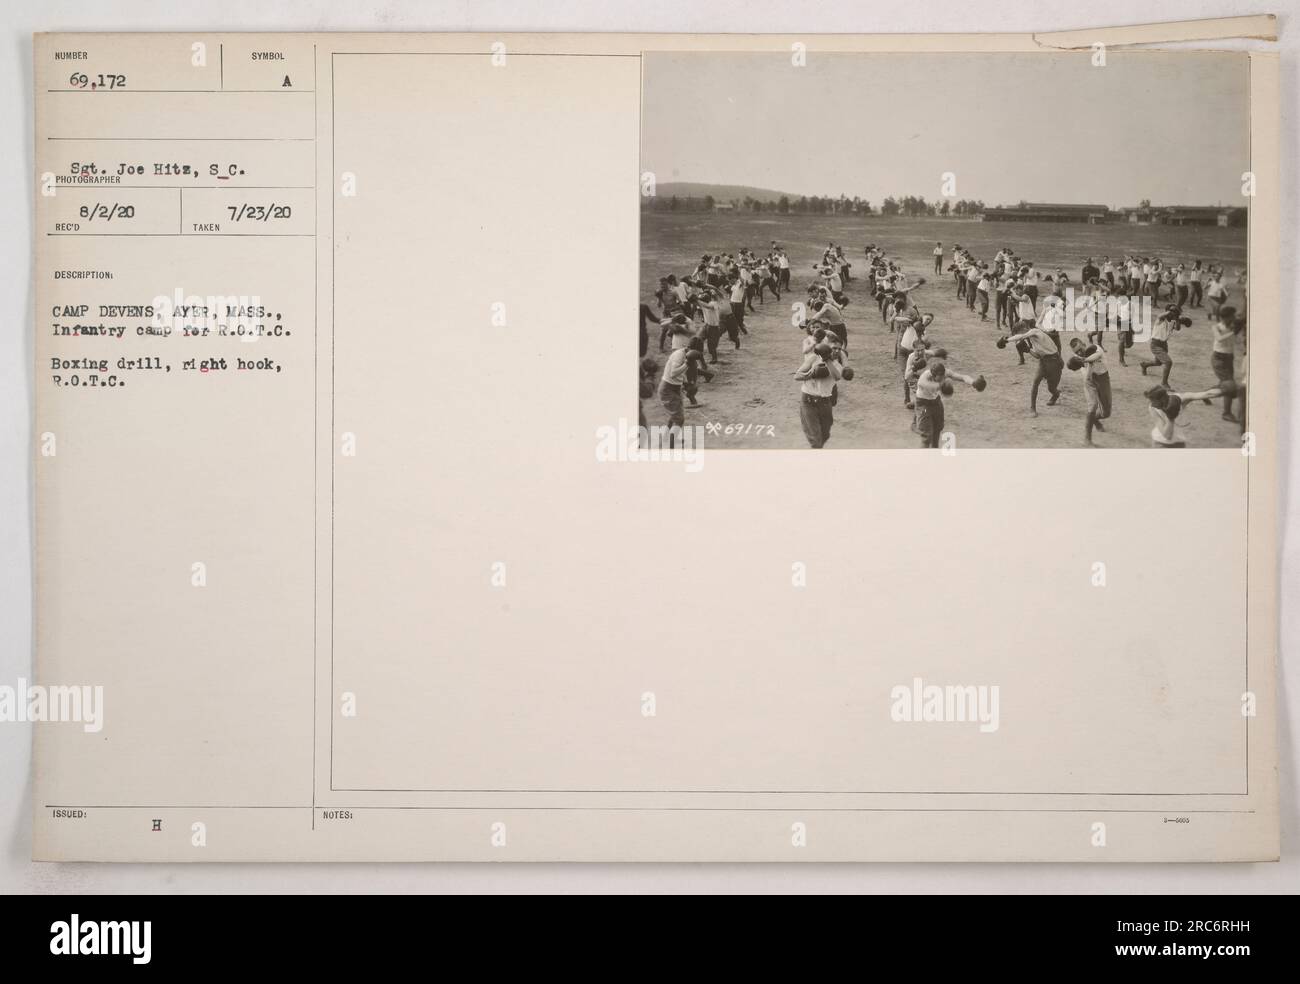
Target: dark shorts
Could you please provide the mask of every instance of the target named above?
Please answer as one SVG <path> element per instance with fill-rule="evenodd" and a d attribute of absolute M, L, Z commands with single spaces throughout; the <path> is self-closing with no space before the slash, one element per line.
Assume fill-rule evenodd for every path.
<path fill-rule="evenodd" d="M 659 389 L 659 397 L 669 416 L 669 424 L 680 426 L 684 425 L 684 410 L 682 396 L 682 386 L 661 381 Z"/>
<path fill-rule="evenodd" d="M 1110 378 L 1108 373 L 1091 375 L 1085 387 L 1089 411 L 1098 411 L 1100 417 L 1104 418 L 1110 416 L 1112 405 L 1112 396 Z"/>
<path fill-rule="evenodd" d="M 1221 381 L 1234 379 L 1234 356 L 1229 353 L 1212 352 L 1211 365 L 1217 378 Z"/>
<path fill-rule="evenodd" d="M 1047 381 L 1051 390 L 1055 391 L 1059 385 L 1064 366 L 1060 355 L 1050 355 L 1039 358 L 1038 375 Z"/>
<path fill-rule="evenodd" d="M 739 336 L 739 322 L 733 313 L 723 313 L 720 320 L 722 329 L 725 330 L 729 338 L 734 342 L 738 340 Z"/>
<path fill-rule="evenodd" d="M 916 424 L 922 440 L 922 447 L 931 448 L 938 447 L 944 424 L 944 407 L 941 399 L 930 399 L 916 398 L 915 403 Z"/>
<path fill-rule="evenodd" d="M 801 392 L 800 409 L 801 425 L 811 448 L 822 448 L 829 438 L 833 422 L 833 405 L 831 397 L 821 397 Z"/>

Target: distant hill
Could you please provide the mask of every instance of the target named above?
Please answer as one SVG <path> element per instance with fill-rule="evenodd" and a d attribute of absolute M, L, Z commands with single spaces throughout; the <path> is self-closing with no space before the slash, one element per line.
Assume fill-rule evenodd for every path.
<path fill-rule="evenodd" d="M 748 186 L 714 184 L 695 182 L 670 182 L 657 184 L 655 192 L 657 197 L 665 199 L 675 196 L 682 198 L 703 198 L 711 195 L 715 200 L 725 202 L 733 199 L 741 201 L 748 197 L 765 203 L 778 201 L 783 195 L 792 200 L 799 199 L 799 194 Z"/>

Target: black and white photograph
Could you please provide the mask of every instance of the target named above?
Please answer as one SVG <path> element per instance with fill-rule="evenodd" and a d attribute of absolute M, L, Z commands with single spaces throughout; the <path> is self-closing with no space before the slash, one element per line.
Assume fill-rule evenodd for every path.
<path fill-rule="evenodd" d="M 52 979 L 119 973 L 381 973 L 405 967 L 432 924 L 398 895 L 889 895 L 878 941 L 913 970 L 1215 966 L 1239 974 L 1287 952 L 1278 897 L 1300 887 L 1300 689 L 1295 678 L 1297 426 L 1297 34 L 1294 13 L 1219 1 L 941 0 L 874 5 L 831 0 L 366 2 L 11 0 L 0 15 L 10 45 L 0 102 L 11 207 L 0 235 L 0 279 L 12 303 L 0 339 L 0 544 L 0 894 L 29 897 L 4 924 L 8 965 Z M 319 939 L 325 908 L 345 932 Z"/>
<path fill-rule="evenodd" d="M 1240 446 L 1245 430 L 1248 363 L 1249 63 L 1242 54 L 1088 50 L 1036 54 L 810 53 L 797 47 L 791 52 L 664 52 L 647 54 L 644 65 L 639 343 L 642 440 L 726 448 L 1220 448 Z"/>

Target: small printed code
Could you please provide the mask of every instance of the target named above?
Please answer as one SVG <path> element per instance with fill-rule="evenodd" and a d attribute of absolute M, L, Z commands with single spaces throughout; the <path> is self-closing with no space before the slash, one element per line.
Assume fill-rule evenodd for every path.
<path fill-rule="evenodd" d="M 774 437 L 776 433 L 775 425 L 771 424 L 741 423 L 725 423 L 712 421 L 705 424 L 706 434 L 714 436 L 744 436 L 748 435 Z"/>

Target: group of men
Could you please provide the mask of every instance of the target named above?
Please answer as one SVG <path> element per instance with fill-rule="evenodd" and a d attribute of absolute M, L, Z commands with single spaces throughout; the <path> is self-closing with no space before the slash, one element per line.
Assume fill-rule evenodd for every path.
<path fill-rule="evenodd" d="M 697 398 L 700 382 L 711 382 L 716 372 L 708 367 L 718 363 L 718 348 L 724 333 L 737 351 L 741 348 L 742 337 L 748 334 L 744 316 L 755 311 L 755 302 L 762 306 L 769 292 L 776 301 L 790 288 L 790 261 L 785 249 L 773 240 L 762 258 L 746 247 L 734 253 L 704 254 L 691 272 L 679 278 L 674 273 L 661 278 L 654 296 L 660 309 L 657 315 L 647 304 L 641 304 L 639 340 L 641 363 L 641 395 L 643 399 L 657 393 L 668 415 L 669 439 L 675 444 L 685 423 L 685 409 L 702 407 Z M 667 356 L 662 369 L 650 352 L 650 324 L 658 325 L 658 351 Z M 640 425 L 646 426 L 643 410 Z"/>
<path fill-rule="evenodd" d="M 1154 447 L 1185 446 L 1177 418 L 1188 402 L 1223 399 L 1223 419 L 1244 425 L 1245 334 L 1244 271 L 1236 275 L 1244 309 L 1231 304 L 1223 267 L 1164 262 L 1160 257 L 1085 258 L 1077 282 L 1060 267 L 1045 273 L 1007 246 L 987 262 L 954 245 L 949 265 L 959 301 L 987 323 L 991 307 L 998 348 L 1015 352 L 1021 366 L 1034 359 L 1035 375 L 1029 390 L 1029 412 L 1037 418 L 1039 392 L 1046 383 L 1049 407 L 1058 405 L 1065 368 L 1082 374 L 1087 401 L 1083 442 L 1090 447 L 1114 409 L 1108 357 L 1113 351 L 1122 367 L 1140 326 L 1151 356 L 1138 363 L 1142 374 L 1159 367 L 1161 382 L 1147 391 Z M 776 301 L 791 290 L 791 260 L 785 248 L 773 240 L 762 256 L 744 247 L 733 253 L 705 254 L 687 276 L 663 276 L 655 293 L 660 312 L 641 305 L 641 398 L 657 394 L 667 414 L 670 431 L 684 427 L 686 409 L 699 407 L 699 385 L 713 381 L 720 342 L 724 334 L 738 351 L 748 331 L 744 317 L 765 303 L 768 292 Z M 894 358 L 901 366 L 903 401 L 922 447 L 940 447 L 944 425 L 943 396 L 952 396 L 954 379 L 982 392 L 985 377 L 955 372 L 947 364 L 948 352 L 927 334 L 934 317 L 918 310 L 915 291 L 927 284 L 925 277 L 910 278 L 900 262 L 874 243 L 865 248 L 865 275 L 860 275 L 894 341 Z M 800 333 L 800 361 L 793 375 L 798 387 L 800 425 L 810 448 L 823 448 L 829 442 L 842 382 L 853 379 L 846 316 L 853 268 L 842 245 L 829 243 L 815 264 L 805 304 L 792 306 Z M 1210 365 L 1218 382 L 1208 390 L 1179 394 L 1170 387 L 1170 337 L 1193 323 L 1184 311 L 1204 307 L 1210 326 L 1213 352 Z M 1166 301 L 1162 314 L 1144 322 L 1136 305 Z M 658 325 L 658 350 L 667 356 L 662 369 L 651 353 L 651 325 Z M 946 254 L 941 242 L 933 250 L 935 272 L 942 273 Z M 1063 347 L 1062 333 L 1069 325 L 1070 337 Z M 1240 416 L 1232 411 L 1240 399 Z"/>
<path fill-rule="evenodd" d="M 948 351 L 931 343 L 926 333 L 934 317 L 917 309 L 913 292 L 927 284 L 924 277 L 911 281 L 897 260 L 890 259 L 883 248 L 871 243 L 865 249 L 865 281 L 885 325 L 895 334 L 894 360 L 902 359 L 904 406 L 910 413 L 910 430 L 919 437 L 922 448 L 940 448 L 945 424 L 943 398 L 954 394 L 953 380 L 964 382 L 980 392 L 986 387 L 985 378 L 952 371 L 947 365 Z M 848 362 L 849 332 L 843 316 L 850 299 L 840 292 L 836 266 L 845 264 L 842 248 L 829 244 L 816 270 L 817 278 L 810 287 L 806 316 L 802 322 L 802 362 L 794 375 L 800 386 L 800 420 L 809 447 L 823 448 L 829 439 L 841 380 L 852 380 L 855 370 Z"/>
<path fill-rule="evenodd" d="M 1030 415 L 1036 417 L 1039 387 L 1046 382 L 1050 396 L 1047 406 L 1056 405 L 1061 395 L 1060 384 L 1064 368 L 1083 372 L 1088 403 L 1084 428 L 1084 444 L 1093 447 L 1093 431 L 1105 431 L 1102 422 L 1112 414 L 1112 393 L 1106 357 L 1108 336 L 1121 366 L 1127 366 L 1126 351 L 1133 346 L 1139 325 L 1149 331 L 1150 358 L 1138 362 L 1141 372 L 1161 368 L 1161 382 L 1146 393 L 1154 418 L 1166 394 L 1176 396 L 1169 386 L 1173 363 L 1169 345 L 1172 334 L 1194 324 L 1183 310 L 1208 306 L 1212 346 L 1211 367 L 1218 381 L 1215 396 L 1223 396 L 1222 419 L 1245 426 L 1245 271 L 1237 272 L 1236 286 L 1242 293 L 1243 311 L 1230 305 L 1224 267 L 1204 267 L 1202 262 L 1167 264 L 1160 258 L 1127 255 L 1117 264 L 1104 255 L 1099 266 L 1091 256 L 1084 259 L 1077 285 L 1060 266 L 1046 275 L 1006 246 L 989 263 L 956 244 L 948 270 L 953 274 L 957 297 L 987 322 L 991 297 L 996 327 L 1007 330 L 996 341 L 1000 349 L 1012 344 L 1022 366 L 1027 355 L 1035 360 L 1036 372 L 1030 391 Z M 1174 400 L 1172 417 L 1161 415 L 1151 433 L 1154 447 L 1183 447 L 1186 441 L 1170 421 L 1178 416 L 1179 401 Z M 1143 325 L 1141 303 L 1149 297 L 1149 311 L 1167 299 L 1163 313 Z M 1074 330 L 1068 359 L 1064 359 L 1060 332 L 1068 325 Z M 940 242 L 933 249 L 936 270 L 941 269 L 944 252 Z M 1233 402 L 1241 400 L 1241 416 L 1233 414 Z"/>

